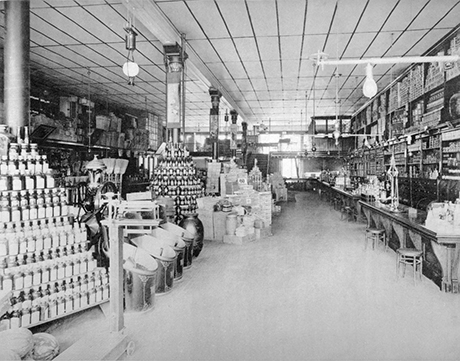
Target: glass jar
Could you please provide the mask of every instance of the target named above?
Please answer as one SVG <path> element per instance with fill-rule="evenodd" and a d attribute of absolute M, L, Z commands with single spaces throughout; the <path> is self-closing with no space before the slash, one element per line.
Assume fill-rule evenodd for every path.
<path fill-rule="evenodd" d="M 46 203 L 45 204 L 45 217 L 48 218 L 52 218 L 54 214 L 54 208 L 52 203 L 48 202 Z"/>
<path fill-rule="evenodd" d="M 49 174 L 46 177 L 46 187 L 51 189 L 54 188 L 55 188 L 55 180 L 53 176 Z"/>
<path fill-rule="evenodd" d="M 9 165 L 8 156 L 6 155 L 2 155 L 0 159 L 0 175 L 6 176 L 10 173 L 8 171 L 9 169 Z"/>
<path fill-rule="evenodd" d="M 18 166 L 17 166 L 19 174 L 22 176 L 24 176 L 26 173 L 27 166 L 26 161 L 22 155 L 19 155 L 18 158 Z"/>
<path fill-rule="evenodd" d="M 6 237 L 5 238 L 5 233 L 1 233 L 0 236 L 0 257 L 7 256 L 8 254 L 8 241 Z"/>
<path fill-rule="evenodd" d="M 8 156 L 9 160 L 13 160 L 13 161 L 18 159 L 19 153 L 19 144 L 17 143 L 10 143 L 9 147 Z"/>
<path fill-rule="evenodd" d="M 44 175 L 42 174 L 37 174 L 36 177 L 36 188 L 39 189 L 44 189 L 45 187 L 45 179 L 46 179 Z"/>
<path fill-rule="evenodd" d="M 5 173 L 3 176 L 3 173 L 0 177 L 0 189 L 3 190 L 9 190 L 9 184 L 7 175 Z"/>
<path fill-rule="evenodd" d="M 24 274 L 24 288 L 28 288 L 32 287 L 33 283 L 33 273 L 31 269 L 28 269 Z"/>
<path fill-rule="evenodd" d="M 41 158 L 42 167 L 42 171 L 44 174 L 48 174 L 49 172 L 50 171 L 48 162 L 47 157 L 46 155 L 42 155 Z"/>
<path fill-rule="evenodd" d="M 35 174 L 35 159 L 29 154 L 26 158 L 26 164 L 27 170 L 26 174 L 30 176 L 34 176 Z M 34 189 L 32 188 L 26 188 L 29 189 Z"/>
<path fill-rule="evenodd" d="M 7 270 L 6 269 L 5 274 L 3 277 L 2 284 L 2 290 L 7 292 L 8 291 L 12 291 L 13 289 L 14 278 L 12 273 Z"/>
<path fill-rule="evenodd" d="M 23 189 L 22 180 L 21 176 L 19 175 L 14 175 L 11 177 L 12 181 L 12 190 L 16 190 L 18 191 Z"/>
<path fill-rule="evenodd" d="M 41 316 L 41 300 L 37 297 L 35 297 L 32 302 L 31 315 L 31 324 L 35 324 L 41 321 L 40 314 Z"/>
<path fill-rule="evenodd" d="M 38 154 L 38 144 L 34 143 L 31 143 L 30 146 L 30 154 L 32 157 L 36 157 Z"/>
<path fill-rule="evenodd" d="M 31 175 L 27 175 L 24 177 L 25 183 L 25 189 L 30 190 L 28 191 L 35 189 L 35 181 L 33 176 Z"/>
<path fill-rule="evenodd" d="M 11 210 L 9 206 L 0 205 L 0 223 L 6 223 L 11 221 Z"/>
<path fill-rule="evenodd" d="M 42 274 L 43 272 L 41 267 L 40 266 L 36 266 L 33 271 L 33 280 L 32 282 L 34 286 L 40 285 L 42 282 Z"/>
<path fill-rule="evenodd" d="M 0 124 L 0 156 L 7 156 L 8 154 L 10 144 L 12 140 L 13 135 L 9 132 L 9 128 L 8 125 L 4 124 Z"/>
<path fill-rule="evenodd" d="M 40 219 L 44 219 L 46 216 L 46 209 L 44 205 L 37 205 L 37 218 Z"/>
<path fill-rule="evenodd" d="M 14 274 L 14 290 L 22 290 L 24 287 L 24 275 L 22 272 L 18 272 Z"/>

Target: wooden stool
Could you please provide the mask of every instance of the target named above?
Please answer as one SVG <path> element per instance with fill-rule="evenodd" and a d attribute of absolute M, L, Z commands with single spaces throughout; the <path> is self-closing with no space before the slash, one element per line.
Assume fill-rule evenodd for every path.
<path fill-rule="evenodd" d="M 333 204 L 334 210 L 341 210 L 342 206 L 342 200 L 340 198 L 336 197 L 337 198 L 334 198 Z"/>
<path fill-rule="evenodd" d="M 345 216 L 346 217 L 348 222 L 351 220 L 356 221 L 357 219 L 357 217 L 355 211 L 353 207 L 347 206 L 346 205 L 342 207 L 341 212 L 341 220 L 343 220 Z"/>
<path fill-rule="evenodd" d="M 384 245 L 386 251 L 388 247 L 388 244 L 386 236 L 385 231 L 384 229 L 371 228 L 367 228 L 366 230 L 365 237 L 365 249 L 367 249 L 367 245 L 368 241 L 372 241 L 372 249 L 375 249 L 376 245 L 378 245 L 381 241 Z"/>
<path fill-rule="evenodd" d="M 400 268 L 401 264 L 404 265 L 403 274 L 403 278 L 405 275 L 406 265 L 413 265 L 414 285 L 416 281 L 416 276 L 418 272 L 421 281 L 422 279 L 423 253 L 423 251 L 411 248 L 401 248 L 396 251 L 397 259 L 396 269 L 397 273 L 397 278 L 399 278 L 400 272 Z"/>

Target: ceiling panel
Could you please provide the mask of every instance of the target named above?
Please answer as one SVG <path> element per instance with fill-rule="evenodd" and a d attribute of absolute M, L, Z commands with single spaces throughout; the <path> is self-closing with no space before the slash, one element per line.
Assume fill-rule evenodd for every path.
<path fill-rule="evenodd" d="M 90 18 L 87 14 L 84 18 L 72 19 L 53 9 L 37 9 L 33 11 L 37 18 L 52 24 L 52 27 L 46 27 L 46 31 L 50 31 L 52 34 L 57 33 L 55 29 L 59 29 L 62 32 L 70 36 L 78 42 L 84 44 L 97 43 L 98 39 L 91 33 L 85 30 L 84 22 L 90 20 Z M 75 8 L 64 8 L 60 10 L 72 11 Z M 35 27 L 32 18 L 36 18 L 31 16 L 31 26 Z M 41 30 L 43 25 L 39 23 L 40 28 Z"/>
<path fill-rule="evenodd" d="M 333 14 L 336 3 L 333 1 L 315 2 L 309 2 L 308 5 L 307 17 L 306 28 L 305 33 L 309 35 L 314 34 L 327 34 L 329 29 L 330 23 L 332 19 Z"/>
<path fill-rule="evenodd" d="M 280 25 L 280 36 L 298 35 L 302 34 L 302 30 L 304 25 L 305 17 L 305 12 L 308 7 L 308 2 L 300 0 L 294 0 L 290 1 L 278 1 L 278 9 Z"/>
<path fill-rule="evenodd" d="M 254 61 L 247 61 L 243 63 L 246 70 L 249 77 L 250 77 L 252 81 L 254 78 L 259 79 L 264 79 L 264 73 L 262 69 L 261 63 L 258 61 L 252 62 Z"/>
<path fill-rule="evenodd" d="M 275 78 L 279 79 L 281 78 L 281 74 L 280 61 L 263 61 L 263 67 L 264 67 L 267 78 Z"/>
<path fill-rule="evenodd" d="M 257 37 L 257 42 L 260 54 L 261 59 L 265 61 L 275 60 L 279 60 L 280 58 L 278 39 L 277 37 L 267 37 L 261 36 L 263 37 Z"/>
<path fill-rule="evenodd" d="M 228 32 L 226 28 L 223 20 L 215 3 L 210 1 L 193 1 L 187 3 L 190 12 L 192 13 L 195 20 L 199 25 L 201 29 L 203 29 L 206 36 L 211 39 L 214 38 L 222 38 L 228 36 Z"/>
<path fill-rule="evenodd" d="M 36 61 L 40 63 L 45 64 L 49 67 L 59 68 L 64 67 L 79 67 L 80 61 L 84 61 L 84 59 L 79 59 L 73 58 L 74 53 L 64 48 L 52 48 L 52 51 L 45 48 L 40 48 L 31 48 L 30 53 L 30 57 Z M 56 52 L 59 51 L 59 53 Z M 85 63 L 88 64 L 88 62 Z"/>
<path fill-rule="evenodd" d="M 225 65 L 229 71 L 230 75 L 233 79 L 238 79 L 247 78 L 247 74 L 244 68 L 242 63 L 238 61 L 239 62 L 226 62 Z"/>
<path fill-rule="evenodd" d="M 58 9 L 64 16 L 73 19 L 79 19 L 78 24 L 79 24 L 80 32 L 84 33 L 88 33 L 97 38 L 102 39 L 106 42 L 112 42 L 123 41 L 125 32 L 123 28 L 126 24 L 126 19 L 110 8 L 105 5 L 103 6 L 92 6 L 88 8 L 76 7 L 62 9 Z M 98 19 L 104 19 L 103 23 Z M 90 40 L 85 42 L 90 44 Z"/>
<path fill-rule="evenodd" d="M 277 13 L 276 15 L 275 0 L 265 0 L 263 1 L 248 1 L 247 3 L 249 10 L 249 14 L 252 21 L 256 36 L 278 36 Z"/>
<path fill-rule="evenodd" d="M 187 39 L 191 39 L 195 40 L 200 39 L 202 40 L 206 38 L 203 32 L 190 11 L 187 6 L 188 2 L 183 1 L 173 2 L 164 2 L 158 1 L 157 3 L 159 7 L 179 32 L 187 35 Z"/>
<path fill-rule="evenodd" d="M 282 59 L 285 60 L 298 60 L 300 57 L 300 51 L 302 43 L 302 36 L 285 36 L 280 38 L 281 48 Z"/>
<path fill-rule="evenodd" d="M 54 40 L 60 44 L 78 44 L 79 42 L 72 36 L 60 30 L 50 23 L 34 15 L 34 11 L 31 11 L 30 17 L 30 21 L 31 29 L 42 34 L 42 36 L 48 37 Z M 42 13 L 50 14 L 50 10 L 42 9 Z M 43 16 L 43 14 L 40 15 Z"/>
<path fill-rule="evenodd" d="M 246 37 L 252 33 L 251 25 L 244 1 L 237 1 L 219 0 L 217 2 L 223 16 L 226 24 L 229 29 L 230 33 L 232 37 Z"/>
<path fill-rule="evenodd" d="M 240 79 L 235 79 L 236 84 L 237 84 L 239 89 L 243 92 L 253 90 L 252 84 L 249 79 L 245 78 L 238 78 Z"/>
<path fill-rule="evenodd" d="M 237 49 L 239 56 L 242 60 L 243 61 L 259 61 L 259 56 L 254 38 L 250 37 L 248 38 L 240 38 L 234 39 Z"/>
<path fill-rule="evenodd" d="M 59 44 L 53 39 L 49 37 L 34 29 L 31 29 L 30 32 L 31 47 L 42 46 L 55 46 Z"/>
<path fill-rule="evenodd" d="M 108 56 L 103 52 L 97 52 L 98 49 L 94 49 L 85 45 L 71 45 L 64 48 L 60 49 L 61 54 L 66 57 L 70 57 L 79 58 L 78 62 L 83 64 L 87 64 L 86 66 L 90 67 L 94 64 L 101 66 L 111 66 L 119 64 L 121 65 L 123 59 L 120 55 L 114 59 Z M 114 62 L 118 59 L 118 63 Z"/>
<path fill-rule="evenodd" d="M 188 40 L 187 42 L 195 51 L 205 63 L 208 62 L 215 62 L 220 61 L 220 60 L 217 53 L 208 40 Z"/>
<path fill-rule="evenodd" d="M 221 56 L 221 60 L 225 62 L 230 61 L 239 61 L 239 58 L 234 45 L 233 41 L 229 38 L 225 39 L 215 39 L 211 40 L 212 45 L 213 45 L 216 50 Z M 209 59 L 204 59 L 205 62 L 209 62 Z"/>

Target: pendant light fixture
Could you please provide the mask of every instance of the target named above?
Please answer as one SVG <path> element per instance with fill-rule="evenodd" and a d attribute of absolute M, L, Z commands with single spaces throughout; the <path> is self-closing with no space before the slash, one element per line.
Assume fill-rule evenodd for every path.
<path fill-rule="evenodd" d="M 376 95 L 377 91 L 377 85 L 372 76 L 372 66 L 379 64 L 402 64 L 425 63 L 434 63 L 455 62 L 460 61 L 460 55 L 458 51 L 451 55 L 421 56 L 394 57 L 386 58 L 339 59 L 328 59 L 328 55 L 319 51 L 317 53 L 312 55 L 310 58 L 317 67 L 321 66 L 323 70 L 325 65 L 335 65 L 342 64 L 347 65 L 366 64 L 366 80 L 363 87 L 363 94 L 368 97 L 372 97 Z"/>
<path fill-rule="evenodd" d="M 377 93 L 377 89 L 378 91 L 377 85 L 374 79 L 373 78 L 373 68 L 372 64 L 368 63 L 366 66 L 366 78 L 363 87 L 363 95 L 367 97 L 367 98 L 371 98 L 375 96 Z"/>
<path fill-rule="evenodd" d="M 138 64 L 134 60 L 134 52 L 136 49 L 136 36 L 138 35 L 133 24 L 132 17 L 128 10 L 128 22 L 124 28 L 126 32 L 125 39 L 125 46 L 128 51 L 127 58 L 126 56 L 126 61 L 123 65 L 122 69 L 124 74 L 128 77 L 128 84 L 134 86 L 134 81 L 135 77 L 139 74 L 139 68 Z"/>

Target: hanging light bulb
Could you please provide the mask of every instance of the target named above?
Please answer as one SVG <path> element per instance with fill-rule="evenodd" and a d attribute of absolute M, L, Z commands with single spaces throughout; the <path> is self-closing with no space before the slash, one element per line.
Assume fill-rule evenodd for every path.
<path fill-rule="evenodd" d="M 139 74 L 139 68 L 138 64 L 134 60 L 134 52 L 136 49 L 136 38 L 137 34 L 130 20 L 126 27 L 123 29 L 126 31 L 125 44 L 126 50 L 128 50 L 127 61 L 122 65 L 123 73 L 129 78 L 128 84 L 134 86 L 134 81 L 135 77 Z"/>
<path fill-rule="evenodd" d="M 133 61 L 128 61 L 123 64 L 123 72 L 129 79 L 128 85 L 134 85 L 134 81 L 135 77 L 139 74 L 139 68 L 138 64 Z"/>
<path fill-rule="evenodd" d="M 373 67 L 372 64 L 368 63 L 366 67 L 366 79 L 363 86 L 363 93 L 365 97 L 371 98 L 375 96 L 378 90 L 377 85 L 374 79 L 373 80 L 373 75 L 372 71 Z"/>

